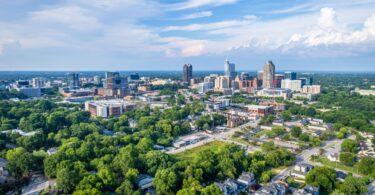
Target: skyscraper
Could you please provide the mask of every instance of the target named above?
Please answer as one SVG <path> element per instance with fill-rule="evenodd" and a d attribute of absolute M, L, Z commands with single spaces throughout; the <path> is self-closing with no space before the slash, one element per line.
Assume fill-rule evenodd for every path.
<path fill-rule="evenodd" d="M 189 84 L 191 79 L 192 79 L 192 74 L 193 68 L 191 64 L 184 64 L 183 67 L 183 81 L 185 84 Z"/>
<path fill-rule="evenodd" d="M 297 78 L 297 73 L 295 72 L 288 72 L 290 71 L 284 73 L 284 77 L 285 79 L 296 80 Z"/>
<path fill-rule="evenodd" d="M 311 73 L 302 73 L 302 78 L 299 79 L 304 79 L 305 80 L 305 84 L 308 85 L 312 85 L 313 83 L 313 74 Z"/>
<path fill-rule="evenodd" d="M 263 70 L 263 88 L 273 88 L 273 82 L 275 78 L 275 66 L 272 61 L 269 61 L 264 65 Z"/>
<path fill-rule="evenodd" d="M 79 80 L 79 74 L 77 73 L 69 73 L 67 77 L 68 85 L 71 88 L 78 88 L 79 86 L 80 81 Z"/>
<path fill-rule="evenodd" d="M 226 60 L 224 65 L 225 75 L 226 76 L 230 78 L 230 80 L 234 80 L 236 76 L 235 65 L 234 63 L 231 63 L 227 60 Z"/>

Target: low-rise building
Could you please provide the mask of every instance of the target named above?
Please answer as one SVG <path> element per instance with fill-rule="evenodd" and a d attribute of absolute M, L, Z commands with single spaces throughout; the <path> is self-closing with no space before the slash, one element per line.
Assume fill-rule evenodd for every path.
<path fill-rule="evenodd" d="M 123 100 L 119 99 L 114 99 L 112 100 L 107 100 L 89 101 L 85 102 L 85 110 L 90 112 L 92 116 L 98 117 L 102 117 L 106 118 L 112 116 L 120 116 L 125 111 L 130 110 L 135 108 L 135 104 L 128 103 Z"/>
<path fill-rule="evenodd" d="M 319 85 L 304 85 L 302 89 L 302 93 L 309 94 L 320 94 L 321 92 L 321 86 Z"/>
<path fill-rule="evenodd" d="M 237 194 L 237 192 L 239 188 L 239 187 L 236 181 L 232 179 L 228 179 L 224 182 L 220 183 L 215 183 L 220 189 L 222 191 L 223 195 L 233 195 Z"/>
<path fill-rule="evenodd" d="M 297 190 L 293 192 L 293 195 L 319 195 L 319 187 L 315 187 L 310 185 L 306 185 L 304 188 L 300 189 Z"/>
<path fill-rule="evenodd" d="M 248 112 L 251 113 L 257 114 L 262 117 L 273 113 L 273 107 L 271 106 L 254 105 L 246 105 L 245 107 Z"/>
<path fill-rule="evenodd" d="M 339 162 L 340 161 L 339 158 L 339 154 L 337 153 L 330 153 L 327 155 L 327 159 L 331 161 L 332 162 Z"/>
<path fill-rule="evenodd" d="M 237 180 L 238 183 L 242 184 L 247 188 L 251 186 L 252 185 L 256 184 L 256 180 L 254 175 L 251 171 L 251 173 L 245 172 L 243 172 L 239 177 Z"/>
<path fill-rule="evenodd" d="M 291 171 L 290 175 L 293 177 L 301 179 L 305 179 L 305 177 L 309 171 L 311 171 L 313 168 L 313 166 L 309 164 L 303 163 L 295 165 L 294 169 Z"/>
<path fill-rule="evenodd" d="M 289 99 L 291 97 L 292 91 L 290 89 L 274 88 L 276 89 L 269 88 L 271 89 L 264 89 L 257 91 L 257 96 L 266 97 L 281 97 L 285 99 Z"/>
<path fill-rule="evenodd" d="M 153 177 L 149 176 L 151 175 L 144 174 L 140 174 L 136 179 L 136 183 L 139 188 L 139 189 L 143 190 L 153 187 Z"/>
<path fill-rule="evenodd" d="M 284 184 L 277 182 L 273 182 L 268 184 L 267 185 L 262 187 L 262 188 L 255 192 L 255 195 L 285 195 L 287 192 L 287 186 L 284 185 Z"/>

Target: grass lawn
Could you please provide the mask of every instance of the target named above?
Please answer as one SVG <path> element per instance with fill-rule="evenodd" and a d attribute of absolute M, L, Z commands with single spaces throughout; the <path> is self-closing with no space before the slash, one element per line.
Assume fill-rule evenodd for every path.
<path fill-rule="evenodd" d="M 357 173 L 358 175 L 357 170 L 357 165 L 355 165 L 352 167 L 347 166 L 342 164 L 343 163 L 337 162 L 332 162 L 325 157 L 317 157 L 319 158 L 315 161 L 322 163 L 322 164 L 327 166 L 329 167 L 336 168 L 347 171 L 353 173 Z M 361 175 L 360 173 L 359 175 Z"/>
<path fill-rule="evenodd" d="M 178 158 L 182 160 L 191 160 L 195 154 L 199 153 L 206 150 L 211 150 L 216 151 L 222 146 L 226 145 L 226 143 L 225 142 L 217 141 L 213 141 L 201 146 L 186 150 L 186 151 L 176 154 L 174 155 Z"/>

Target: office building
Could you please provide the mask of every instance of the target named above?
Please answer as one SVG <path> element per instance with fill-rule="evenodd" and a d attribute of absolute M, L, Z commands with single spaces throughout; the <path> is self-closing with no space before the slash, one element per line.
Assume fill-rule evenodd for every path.
<path fill-rule="evenodd" d="M 241 80 L 251 80 L 252 78 L 248 72 L 241 72 L 240 77 Z"/>
<path fill-rule="evenodd" d="M 191 64 L 187 64 L 183 65 L 183 82 L 188 85 L 189 84 L 191 79 L 192 79 L 192 74 L 193 68 Z"/>
<path fill-rule="evenodd" d="M 125 111 L 131 110 L 135 108 L 135 106 L 136 105 L 127 103 L 123 100 L 119 99 L 112 99 L 114 100 L 109 100 L 89 101 L 85 102 L 85 110 L 90 112 L 92 116 L 97 117 L 101 117 L 105 118 L 113 116 L 120 116 Z"/>
<path fill-rule="evenodd" d="M 305 85 L 304 87 L 303 85 L 302 92 L 302 93 L 313 94 L 320 94 L 321 92 L 321 86 L 319 85 Z"/>
<path fill-rule="evenodd" d="M 290 89 L 293 91 L 301 91 L 302 89 L 302 84 L 301 80 L 295 80 L 285 79 L 281 81 L 281 88 Z"/>
<path fill-rule="evenodd" d="M 140 80 L 140 77 L 138 73 L 133 73 L 129 75 L 128 80 L 130 82 L 135 82 Z"/>
<path fill-rule="evenodd" d="M 280 88 L 281 86 L 281 82 L 284 78 L 284 75 L 282 74 L 275 74 L 275 79 L 273 83 L 273 86 L 276 88 Z"/>
<path fill-rule="evenodd" d="M 231 63 L 227 60 L 226 59 L 224 66 L 224 71 L 225 69 L 224 75 L 228 77 L 230 80 L 234 80 L 236 76 L 235 65 L 234 63 Z"/>
<path fill-rule="evenodd" d="M 230 87 L 229 84 L 230 86 L 230 78 L 227 76 L 220 76 L 216 78 L 215 81 L 215 86 L 214 84 L 215 91 L 220 91 L 224 89 L 226 89 Z"/>
<path fill-rule="evenodd" d="M 218 76 L 219 75 L 214 74 L 210 74 L 210 75 L 205 77 L 204 80 L 205 83 L 215 83 L 215 81 Z"/>
<path fill-rule="evenodd" d="M 312 85 L 313 83 L 313 74 L 311 73 L 303 73 L 302 72 L 301 77 L 300 79 L 304 79 L 305 81 L 305 85 Z"/>
<path fill-rule="evenodd" d="M 262 87 L 263 83 L 263 70 L 259 71 L 257 73 L 257 87 Z"/>
<path fill-rule="evenodd" d="M 288 71 L 284 73 L 284 77 L 285 79 L 296 80 L 297 78 L 297 73 L 296 72 L 292 72 Z"/>
<path fill-rule="evenodd" d="M 99 95 L 103 96 L 116 97 L 122 98 L 122 97 L 126 96 L 126 95 L 128 91 L 128 78 L 126 77 L 121 76 L 118 72 L 106 72 L 106 77 L 103 84 L 103 88 L 100 88 L 98 91 Z"/>
<path fill-rule="evenodd" d="M 36 77 L 32 79 L 32 87 L 37 88 L 44 87 L 46 83 L 47 82 L 45 78 L 40 77 Z"/>
<path fill-rule="evenodd" d="M 37 87 L 38 88 L 28 87 L 24 87 L 20 88 L 16 88 L 16 90 L 28 97 L 31 98 L 35 97 L 39 97 L 42 96 L 41 88 Z"/>
<path fill-rule="evenodd" d="M 281 97 L 285 99 L 289 99 L 291 96 L 291 90 L 289 89 L 282 89 L 276 88 L 278 89 L 263 89 L 259 91 L 257 91 L 257 96 L 266 97 Z"/>
<path fill-rule="evenodd" d="M 214 86 L 214 83 L 208 82 L 202 82 L 204 83 L 199 83 L 198 86 L 198 93 L 203 94 L 209 91 L 212 91 Z"/>
<path fill-rule="evenodd" d="M 273 81 L 274 83 L 275 77 L 275 66 L 272 61 L 269 61 L 264 65 L 263 70 L 263 88 L 267 89 L 270 88 L 274 88 Z"/>
<path fill-rule="evenodd" d="M 245 108 L 249 113 L 256 114 L 263 117 L 264 116 L 269 115 L 267 114 L 272 114 L 273 112 L 273 107 L 271 106 L 255 105 L 246 105 Z"/>
<path fill-rule="evenodd" d="M 79 74 L 77 73 L 69 73 L 67 76 L 67 82 L 69 87 L 72 88 L 79 88 L 80 84 Z"/>

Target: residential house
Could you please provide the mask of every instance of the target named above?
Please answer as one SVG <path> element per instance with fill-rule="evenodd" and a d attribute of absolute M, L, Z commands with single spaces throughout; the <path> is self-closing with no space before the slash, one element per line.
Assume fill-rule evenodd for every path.
<path fill-rule="evenodd" d="M 293 177 L 301 179 L 305 179 L 305 177 L 309 171 L 313 169 L 313 166 L 309 164 L 303 163 L 295 165 L 294 169 L 291 171 L 290 175 Z"/>

